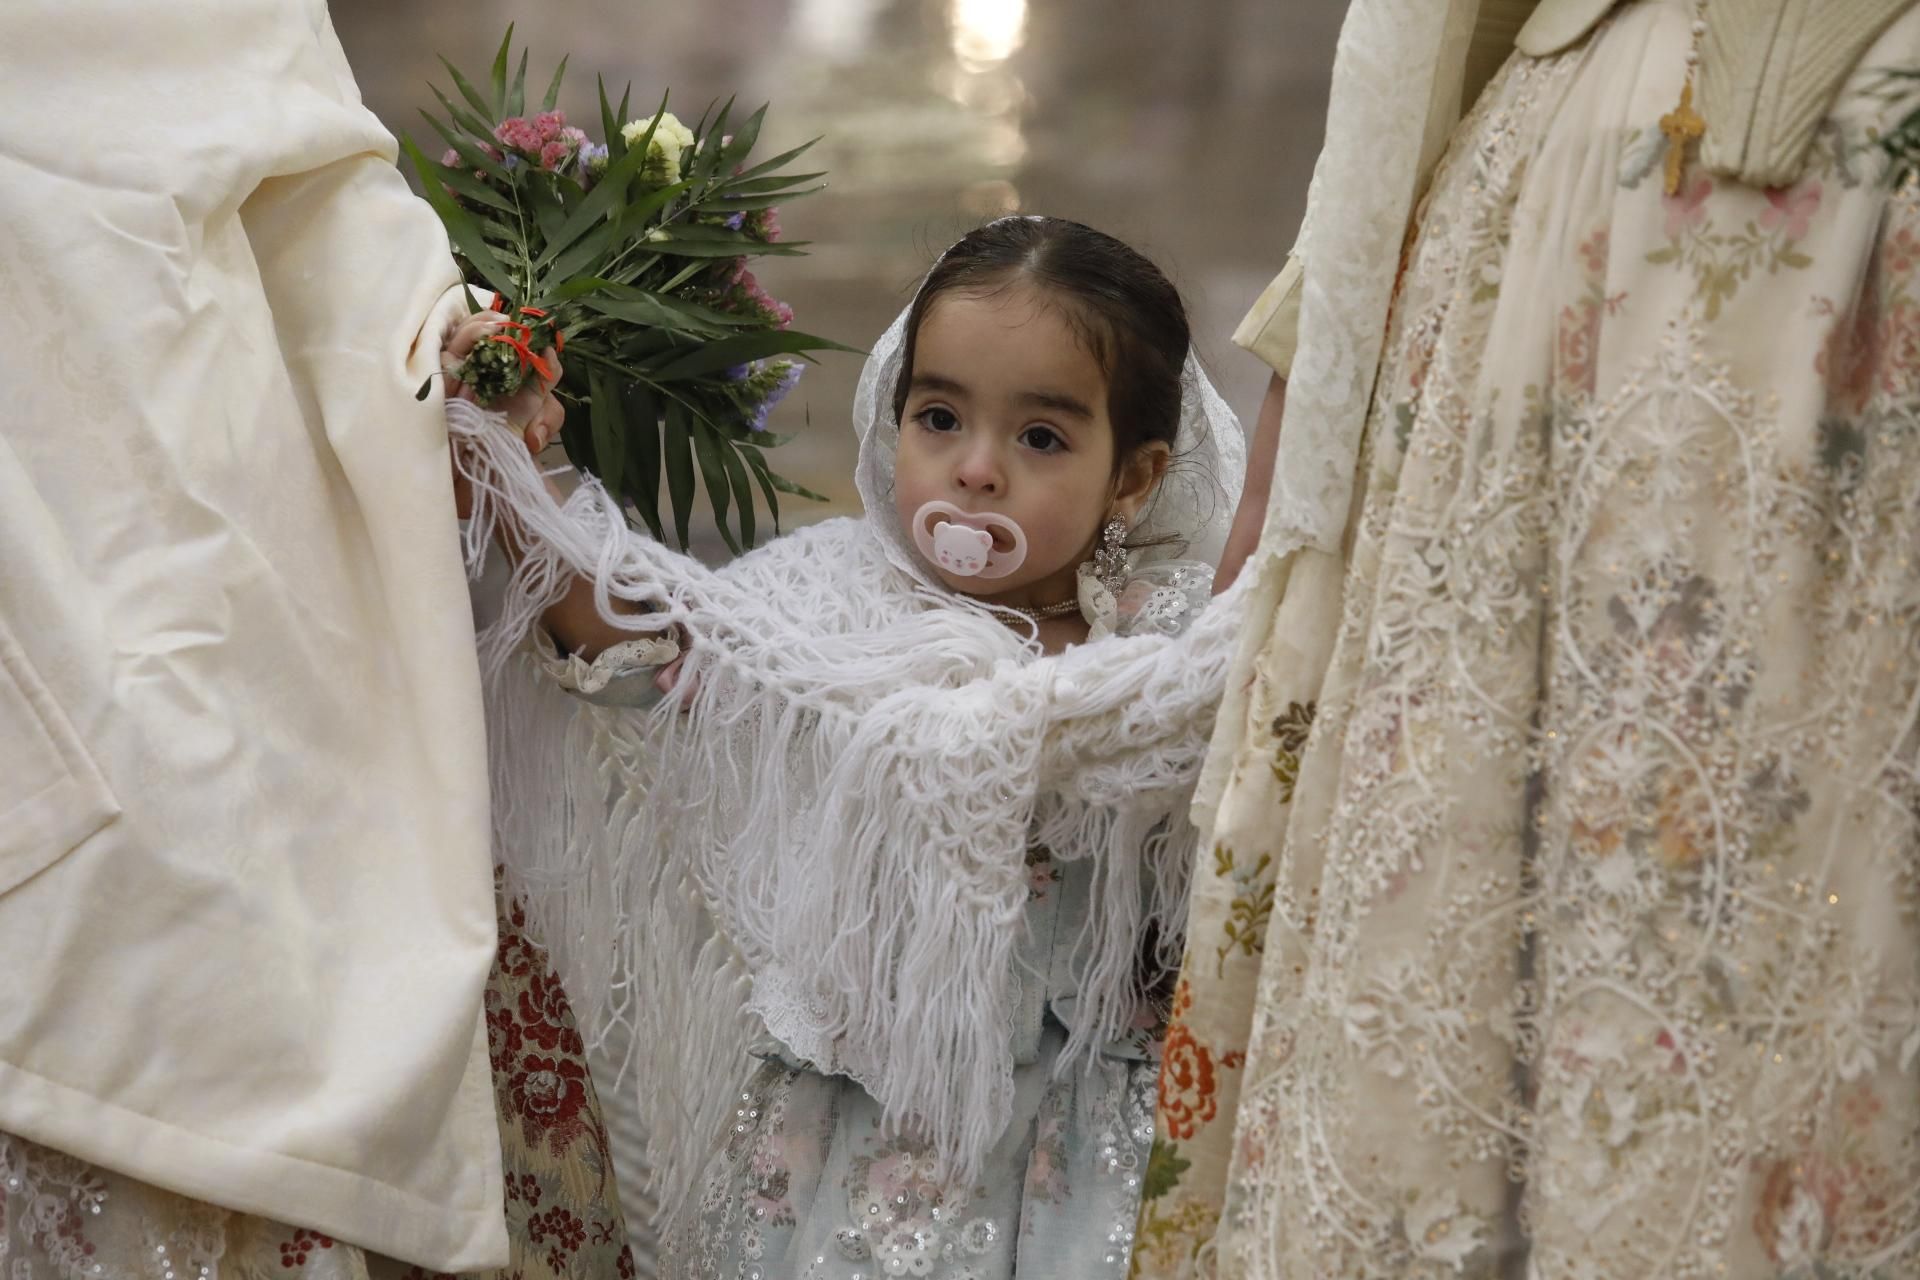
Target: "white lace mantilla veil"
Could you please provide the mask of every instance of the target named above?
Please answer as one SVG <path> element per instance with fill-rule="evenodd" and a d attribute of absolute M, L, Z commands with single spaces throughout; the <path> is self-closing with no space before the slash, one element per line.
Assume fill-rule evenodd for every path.
<path fill-rule="evenodd" d="M 457 400 L 447 410 L 457 458 L 476 488 L 467 549 L 477 575 L 502 504 L 536 547 L 515 568 L 500 618 L 483 636 L 498 854 L 559 970 L 586 1035 L 624 1045 L 625 1078 L 649 1135 L 647 1161 L 663 1216 L 678 1213 L 727 1124 L 762 1024 L 799 1057 L 862 1083 L 893 1122 L 924 1131 L 954 1174 L 969 1177 L 1010 1120 L 1013 1070 L 1010 1033 L 1023 980 L 1014 959 L 1028 895 L 1026 852 L 1039 839 L 1061 858 L 1095 858 L 1093 913 L 1079 945 L 1079 995 L 1063 1071 L 1124 1030 L 1139 1009 L 1141 938 L 1156 929 L 1164 966 L 1178 966 L 1195 835 L 1186 815 L 1239 626 L 1239 587 L 1206 602 L 1184 630 L 1101 639 L 1048 658 L 1004 613 L 942 588 L 908 543 L 891 498 L 903 315 L 878 342 L 857 388 L 858 485 L 867 513 L 798 529 L 714 571 L 631 530 L 607 491 L 590 477 L 557 506 L 515 433 L 494 414 Z M 1139 553 L 1143 576 L 1159 578 L 1180 554 L 1218 558 L 1240 494 L 1246 446 L 1237 421 L 1189 357 L 1174 468 L 1136 527 L 1136 540 L 1179 539 Z M 603 612 L 640 633 L 608 653 L 632 666 L 671 658 L 670 628 L 689 636 L 678 700 L 646 710 L 601 708 L 560 692 L 533 624 L 576 573 L 594 580 Z M 612 612 L 611 598 L 649 601 L 654 611 L 637 618 Z"/>
<path fill-rule="evenodd" d="M 1129 540 L 1142 546 L 1133 556 L 1136 569 L 1176 558 L 1214 566 L 1222 554 L 1242 489 L 1246 467 L 1246 443 L 1243 430 L 1191 353 L 1183 372 L 1181 419 L 1173 448 L 1175 462 L 1131 532 Z M 899 376 L 908 312 L 902 312 L 877 342 L 863 370 L 855 394 L 854 427 L 861 444 L 855 482 L 866 513 L 895 565 L 930 587 L 937 583 L 900 523 L 893 499 L 894 466 L 900 427 L 893 415 L 893 394 Z"/>

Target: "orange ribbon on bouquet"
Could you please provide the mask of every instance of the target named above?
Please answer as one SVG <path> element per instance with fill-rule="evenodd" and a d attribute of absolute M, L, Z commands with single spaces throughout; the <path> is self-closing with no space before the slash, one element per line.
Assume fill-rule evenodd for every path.
<path fill-rule="evenodd" d="M 550 385 L 557 379 L 554 371 L 542 354 L 534 352 L 529 345 L 534 333 L 533 326 L 509 318 L 500 327 L 502 331 L 492 334 L 490 340 L 509 345 L 518 355 L 523 372 L 529 368 L 537 373 L 543 382 Z M 545 320 L 547 310 L 535 307 L 518 308 L 519 314 Z M 556 327 L 553 331 L 553 349 L 556 354 L 564 350 L 564 333 Z M 496 291 L 487 309 L 507 314 L 503 299 Z"/>

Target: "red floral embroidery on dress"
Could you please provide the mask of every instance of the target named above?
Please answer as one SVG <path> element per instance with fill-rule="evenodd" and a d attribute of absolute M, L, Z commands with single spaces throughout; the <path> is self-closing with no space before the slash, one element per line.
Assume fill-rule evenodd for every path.
<path fill-rule="evenodd" d="M 1164 1046 L 1159 1085 L 1159 1106 L 1169 1134 L 1176 1140 L 1191 1138 L 1200 1125 L 1211 1122 L 1217 1114 L 1215 1063 L 1211 1052 L 1197 1040 L 1184 1024 L 1176 1023 L 1169 1026 Z"/>
<path fill-rule="evenodd" d="M 584 1053 L 584 1044 L 569 1018 L 569 1006 L 558 978 L 549 972 L 542 971 L 532 975 L 528 987 L 519 995 L 518 1012 L 521 1026 L 526 1038 L 544 1049 L 577 1056 Z"/>
<path fill-rule="evenodd" d="M 589 1129 L 582 1114 L 587 1102 L 586 1070 L 582 1064 L 565 1058 L 527 1055 L 511 1078 L 508 1091 L 512 1113 L 520 1118 L 529 1144 L 535 1144 L 544 1135 L 549 1150 L 558 1153 Z"/>
<path fill-rule="evenodd" d="M 552 1242 L 545 1259 L 555 1273 L 564 1273 L 567 1258 L 579 1251 L 586 1242 L 587 1232 L 583 1220 L 562 1207 L 557 1206 L 543 1214 L 536 1215 L 528 1220 L 527 1231 L 529 1241 L 536 1244 Z"/>
<path fill-rule="evenodd" d="M 526 912 L 503 898 L 499 914 L 500 941 L 486 995 L 487 1025 L 501 1135 L 511 1257 L 510 1270 L 488 1274 L 487 1280 L 615 1280 L 635 1280 L 636 1264 L 621 1260 L 627 1232 L 616 1198 L 608 1136 L 600 1117 L 580 1037 L 565 993 L 537 939 L 527 933 Z"/>
<path fill-rule="evenodd" d="M 543 966 L 544 960 L 532 943 L 519 933 L 503 933 L 499 941 L 497 955 L 498 965 L 503 974 L 515 978 L 525 978 Z"/>
<path fill-rule="evenodd" d="M 324 1249 L 333 1249 L 334 1241 L 327 1236 L 303 1229 L 295 1229 L 292 1236 L 280 1244 L 279 1248 L 282 1267 L 288 1269 L 304 1266 L 310 1255 Z"/>
<path fill-rule="evenodd" d="M 522 1049 L 525 1037 L 512 1009 L 504 1006 L 495 992 L 488 991 L 486 1018 L 490 1062 L 494 1076 L 498 1079 L 508 1076 Z"/>
<path fill-rule="evenodd" d="M 542 1198 L 543 1191 L 538 1179 L 532 1172 L 518 1174 L 508 1173 L 505 1179 L 506 1194 L 509 1201 L 523 1202 L 531 1207 L 538 1206 Z"/>

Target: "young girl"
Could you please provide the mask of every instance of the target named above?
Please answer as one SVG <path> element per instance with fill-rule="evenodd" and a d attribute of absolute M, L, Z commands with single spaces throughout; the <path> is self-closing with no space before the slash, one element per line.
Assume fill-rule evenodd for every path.
<path fill-rule="evenodd" d="M 1152 1128 L 1157 980 L 1178 960 L 1193 833 L 1184 812 L 1210 728 L 1233 635 L 1233 593 L 1211 602 L 1211 566 L 1225 541 L 1245 461 L 1240 429 L 1193 365 L 1181 300 L 1159 270 L 1118 241 L 1068 221 L 1020 216 L 976 230 L 946 252 L 868 362 L 856 405 L 864 518 L 825 521 L 713 571 L 635 536 L 591 480 L 556 511 L 512 438 L 467 404 L 450 407 L 486 530 L 500 501 L 513 509 L 515 574 L 499 643 L 540 612 L 547 633 L 495 683 L 497 808 L 503 852 L 589 1025 L 632 1027 L 652 1163 L 669 1207 L 668 1274 L 708 1277 L 1124 1276 Z M 611 708 L 553 705 L 553 682 Z"/>

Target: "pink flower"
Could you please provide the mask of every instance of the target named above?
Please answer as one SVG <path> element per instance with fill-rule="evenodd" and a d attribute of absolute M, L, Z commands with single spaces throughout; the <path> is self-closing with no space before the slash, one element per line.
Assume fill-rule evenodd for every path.
<path fill-rule="evenodd" d="M 1580 244 L 1579 249 L 1587 273 L 1598 276 L 1604 276 L 1607 270 L 1610 245 L 1610 234 L 1608 229 L 1602 227 Z"/>
<path fill-rule="evenodd" d="M 556 140 L 545 143 L 540 149 L 540 163 L 542 168 L 551 171 L 557 171 L 576 154 L 576 147 L 562 140 Z"/>
<path fill-rule="evenodd" d="M 522 117 L 512 117 L 501 122 L 494 131 L 495 138 L 506 148 L 531 154 L 539 151 L 543 141 L 535 127 Z"/>
<path fill-rule="evenodd" d="M 1920 239 L 1910 227 L 1901 227 L 1899 231 L 1883 241 L 1886 271 L 1893 276 L 1904 276 L 1913 272 L 1916 266 L 1920 266 Z"/>
<path fill-rule="evenodd" d="M 444 166 L 452 167 L 460 164 L 460 156 L 458 151 L 449 147 L 440 158 L 440 163 Z"/>
<path fill-rule="evenodd" d="M 1685 229 L 1699 225 L 1705 218 L 1704 204 L 1714 188 L 1711 178 L 1702 174 L 1676 194 L 1662 197 L 1666 212 L 1665 233 L 1669 239 L 1678 239 Z"/>
<path fill-rule="evenodd" d="M 1823 189 L 1819 180 L 1810 179 L 1791 188 L 1770 188 L 1765 192 L 1769 207 L 1761 213 L 1759 221 L 1761 227 L 1769 231 L 1784 226 L 1788 240 L 1801 240 L 1808 232 L 1812 217 L 1820 205 Z"/>
<path fill-rule="evenodd" d="M 566 125 L 564 111 L 555 110 L 537 115 L 531 124 L 542 144 L 556 140 Z"/>

